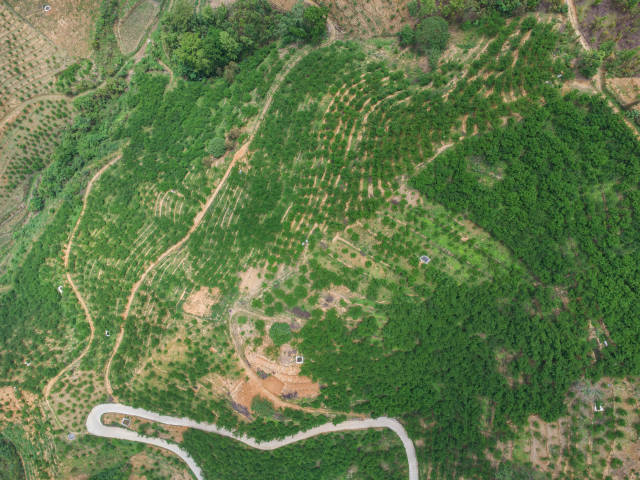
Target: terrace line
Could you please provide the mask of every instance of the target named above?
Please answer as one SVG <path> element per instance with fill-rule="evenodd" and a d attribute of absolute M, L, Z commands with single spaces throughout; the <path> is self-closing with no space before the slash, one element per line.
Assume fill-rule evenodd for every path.
<path fill-rule="evenodd" d="M 101 420 L 103 414 L 112 413 L 138 417 L 163 424 L 193 428 L 231 438 L 253 448 L 261 450 L 272 450 L 323 434 L 345 431 L 361 430 L 373 428 L 388 428 L 398 435 L 403 444 L 407 455 L 409 468 L 409 480 L 419 480 L 418 465 L 415 448 L 404 427 L 395 419 L 384 417 L 374 419 L 354 420 L 345 421 L 336 425 L 329 423 L 277 440 L 261 442 L 245 435 L 239 436 L 230 431 L 210 423 L 198 422 L 185 417 L 181 418 L 162 415 L 142 409 L 114 403 L 96 405 L 87 416 L 86 426 L 89 433 L 96 436 L 126 440 L 153 445 L 173 452 L 185 462 L 198 480 L 205 480 L 202 471 L 190 454 L 179 446 L 162 439 L 143 436 L 134 431 L 118 427 L 105 426 Z"/>

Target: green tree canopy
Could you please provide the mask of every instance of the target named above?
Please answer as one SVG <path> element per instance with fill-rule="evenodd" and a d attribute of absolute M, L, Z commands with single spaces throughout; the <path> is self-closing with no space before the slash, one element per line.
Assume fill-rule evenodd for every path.
<path fill-rule="evenodd" d="M 448 25 L 445 19 L 439 16 L 432 16 L 424 19 L 417 24 L 415 32 L 415 40 L 418 51 L 425 53 L 432 51 L 440 53 L 446 48 L 449 37 Z"/>
<path fill-rule="evenodd" d="M 269 334 L 276 347 L 286 343 L 290 340 L 292 336 L 291 332 L 290 327 L 287 323 L 281 322 L 276 322 L 270 327 Z"/>

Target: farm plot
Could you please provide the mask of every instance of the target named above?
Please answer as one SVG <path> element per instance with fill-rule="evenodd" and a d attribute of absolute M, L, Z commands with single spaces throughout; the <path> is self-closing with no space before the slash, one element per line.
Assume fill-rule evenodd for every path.
<path fill-rule="evenodd" d="M 348 34 L 359 37 L 367 37 L 388 35 L 396 32 L 410 17 L 406 6 L 411 2 L 404 0 L 389 2 L 382 0 L 373 0 L 362 3 L 358 3 L 347 0 L 319 0 L 318 5 L 326 5 L 329 9 L 330 15 L 340 27 L 339 34 L 343 30 Z"/>
<path fill-rule="evenodd" d="M 63 49 L 69 55 L 73 57 L 88 57 L 90 53 L 90 39 L 95 17 L 100 5 L 100 0 L 58 0 L 47 2 L 36 0 L 7 0 L 7 2 L 21 17 L 25 19 L 59 48 Z M 48 4 L 52 8 L 45 12 L 43 7 Z"/>
<path fill-rule="evenodd" d="M 153 0 L 141 0 L 134 5 L 117 23 L 115 27 L 119 46 L 123 54 L 128 54 L 134 51 L 138 45 L 147 29 L 155 19 L 160 10 L 160 5 L 159 1 Z"/>
<path fill-rule="evenodd" d="M 28 201 L 28 192 L 33 174 L 39 171 L 49 163 L 51 153 L 61 139 L 59 133 L 73 118 L 72 108 L 67 99 L 54 97 L 51 99 L 36 100 L 27 104 L 17 117 L 0 128 L 0 213 L 0 275 L 4 269 L 4 264 L 9 260 L 6 253 L 12 243 L 11 234 L 15 226 L 23 220 Z"/>
<path fill-rule="evenodd" d="M 54 92 L 55 73 L 61 70 L 70 64 L 71 60 L 64 51 L 53 44 L 39 32 L 22 20 L 9 8 L 4 4 L 0 4 L 0 120 L 4 119 L 10 112 L 24 102 L 36 96 Z"/>

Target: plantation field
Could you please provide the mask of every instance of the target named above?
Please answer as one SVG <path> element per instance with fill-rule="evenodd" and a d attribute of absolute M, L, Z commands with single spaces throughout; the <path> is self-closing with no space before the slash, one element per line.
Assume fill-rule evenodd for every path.
<path fill-rule="evenodd" d="M 449 415 L 446 409 L 464 397 L 459 380 L 444 373 L 447 369 L 462 371 L 465 378 L 484 378 L 469 391 L 469 420 L 478 428 L 469 440 L 496 453 L 501 447 L 482 441 L 481 424 L 506 433 L 499 421 L 501 389 L 534 388 L 538 394 L 522 394 L 520 408 L 547 418 L 562 412 L 562 393 L 570 384 L 565 372 L 534 373 L 509 359 L 525 349 L 532 360 L 542 354 L 535 344 L 523 345 L 522 329 L 532 315 L 543 320 L 530 335 L 573 338 L 564 348 L 578 351 L 574 375 L 601 351 L 589 342 L 587 325 L 573 326 L 570 285 L 545 279 L 532 259 L 495 240 L 496 226 L 489 230 L 454 203 L 442 203 L 420 195 L 422 180 L 458 149 L 452 146 L 514 128 L 527 116 L 537 116 L 534 98 L 554 99 L 555 88 L 573 76 L 568 64 L 572 48 L 558 26 L 529 19 L 505 25 L 495 38 L 478 42 L 485 46 L 470 52 L 460 48 L 436 73 L 400 72 L 363 54 L 376 49 L 340 42 L 306 54 L 293 69 L 279 90 L 252 144 L 249 162 L 236 167 L 201 227 L 192 234 L 183 253 L 176 253 L 142 288 L 115 363 L 115 392 L 119 397 L 157 410 L 170 403 L 171 409 L 198 419 L 208 407 L 217 411 L 217 422 L 231 423 L 232 409 L 261 419 L 265 410 L 254 400 L 260 397 L 289 410 L 400 414 L 406 408 L 419 411 L 445 431 L 457 430 L 458 415 Z M 461 448 L 454 438 L 431 440 L 434 430 L 416 419 L 408 420 L 424 456 L 445 472 L 450 460 L 439 453 Z M 416 370 L 434 382 L 406 406 L 389 407 L 383 398 L 404 380 L 402 372 Z M 489 192 L 506 182 L 509 163 L 474 158 L 467 168 Z M 220 292 L 199 317 L 182 312 L 185 300 L 204 287 Z M 285 345 L 270 333 L 277 323 L 295 330 Z M 301 374 L 321 383 L 321 391 L 307 396 Z M 235 301 L 234 291 L 246 271 L 255 277 Z M 302 370 L 291 369 L 291 349 L 304 353 Z M 498 390 L 484 390 L 488 404 L 471 400 L 476 389 L 488 386 Z M 554 378 L 553 392 L 530 384 L 545 381 L 547 374 Z M 491 469 L 489 459 L 467 466 L 474 469 Z M 514 318 L 498 332 L 494 318 Z M 417 335 L 419 345 L 429 345 L 427 357 L 413 346 Z M 381 369 L 400 368 L 392 374 L 374 371 L 379 363 Z M 459 359 L 459 342 L 470 356 Z M 407 377 L 407 387 L 417 394 L 417 386 Z M 391 355 L 392 361 L 373 362 L 382 355 Z M 582 97 L 568 97 L 565 102 L 586 102 Z M 419 263 L 421 254 L 430 256 L 429 264 Z M 223 397 L 231 397 L 234 406 L 225 405 Z M 465 58 L 468 69 L 456 59 Z M 417 299 L 428 299 L 426 308 Z"/>
<path fill-rule="evenodd" d="M 4 119 L 9 113 L 23 102 L 39 95 L 49 94 L 55 92 L 52 88 L 56 72 L 67 66 L 71 61 L 64 50 L 60 49 L 38 31 L 25 22 L 3 3 L 0 7 L 0 59 L 0 119 Z"/>
<path fill-rule="evenodd" d="M 49 157 L 60 141 L 59 132 L 70 123 L 73 117 L 73 108 L 68 99 L 61 96 L 50 96 L 45 99 L 38 99 L 28 103 L 18 115 L 0 129 L 0 208 L 0 236 L 0 275 L 6 271 L 6 264 L 10 259 L 7 249 L 12 245 L 12 232 L 21 224 L 27 211 L 31 181 L 34 175 L 49 163 Z"/>
<path fill-rule="evenodd" d="M 355 2 L 347 0 L 319 0 L 318 4 L 328 7 L 332 18 L 339 26 L 338 33 L 365 38 L 392 34 L 398 31 L 409 18 L 407 7 L 408 1 L 404 0 L 400 1 L 373 0 L 364 2 Z"/>
<path fill-rule="evenodd" d="M 54 2 L 50 2 L 51 10 L 44 13 L 43 6 L 48 3 L 35 0 L 6 0 L 12 9 L 59 48 L 65 51 L 70 57 L 87 57 L 91 53 L 90 40 L 95 18 L 100 4 L 100 0 L 58 0 Z"/>
<path fill-rule="evenodd" d="M 621 478 L 635 474 L 640 420 L 637 400 L 640 237 L 639 195 L 640 147 L 634 130 L 581 75 L 582 50 L 566 20 L 558 14 L 486 15 L 450 29 L 444 19 L 412 11 L 425 3 L 333 2 L 328 10 L 310 7 L 275 13 L 267 3 L 242 0 L 212 13 L 200 3 L 181 3 L 166 13 L 142 54 L 130 56 L 161 10 L 153 0 L 102 3 L 95 35 L 99 47 L 91 61 L 79 61 L 23 101 L 0 131 L 0 202 L 7 230 L 0 232 L 0 255 L 19 252 L 11 266 L 11 285 L 0 298 L 0 364 L 3 424 L 23 421 L 28 442 L 13 442 L 39 476 L 55 478 L 191 478 L 186 466 L 171 454 L 134 443 L 101 438 L 86 417 L 95 405 L 112 402 L 209 423 L 261 441 L 285 437 L 328 422 L 389 417 L 400 422 L 414 445 L 420 478 Z M 380 429 L 320 436 L 269 452 L 252 450 L 226 437 L 110 413 L 100 421 L 177 443 L 192 456 L 207 478 L 406 478 L 416 465 L 394 434 Z M 441 49 L 406 43 L 402 35 L 423 35 L 425 26 L 453 32 Z M 34 226 L 12 244 L 8 232 L 30 202 Z M 409 23 L 416 28 L 395 38 L 383 36 Z M 90 89 L 73 101 L 51 89 L 73 92 Z M 4 6 L 6 18 L 20 19 Z"/>

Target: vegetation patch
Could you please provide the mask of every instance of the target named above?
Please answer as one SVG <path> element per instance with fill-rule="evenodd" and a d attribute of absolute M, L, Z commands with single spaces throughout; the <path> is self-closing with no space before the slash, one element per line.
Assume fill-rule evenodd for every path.
<path fill-rule="evenodd" d="M 405 452 L 398 438 L 390 431 L 372 431 L 325 435 L 267 452 L 252 449 L 227 438 L 194 430 L 185 432 L 183 445 L 195 459 L 206 475 L 215 475 L 221 479 L 250 479 L 255 478 L 291 480 L 301 478 L 310 479 L 339 478 L 347 475 L 355 479 L 375 478 L 402 479 L 407 478 L 408 472 Z M 237 465 L 244 465 L 240 472 Z"/>
<path fill-rule="evenodd" d="M 269 331 L 269 335 L 276 347 L 288 342 L 292 338 L 291 331 L 289 324 L 282 322 L 276 322 L 270 327 Z"/>
<path fill-rule="evenodd" d="M 0 436 L 0 479 L 5 480 L 21 480 L 26 478 L 24 468 L 20 457 L 15 445 Z"/>

